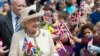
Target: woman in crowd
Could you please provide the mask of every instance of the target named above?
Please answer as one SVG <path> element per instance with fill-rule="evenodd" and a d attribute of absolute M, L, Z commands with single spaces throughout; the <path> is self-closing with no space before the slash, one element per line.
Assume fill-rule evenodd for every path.
<path fill-rule="evenodd" d="M 39 17 L 43 15 L 44 15 L 44 11 L 42 10 L 38 12 L 37 13 L 35 9 L 37 8 L 33 8 L 36 6 L 34 5 L 31 6 L 26 8 L 20 11 L 21 15 L 21 20 L 20 18 L 19 22 L 22 26 L 24 29 L 18 32 L 14 33 L 13 38 L 12 36 L 12 41 L 10 51 L 9 56 L 58 56 L 58 55 L 55 49 L 54 48 L 53 40 L 49 31 L 41 29 L 40 29 L 39 25 L 40 25 Z"/>
<path fill-rule="evenodd" d="M 5 15 L 7 15 L 7 13 L 10 9 L 10 6 L 8 2 L 4 2 L 2 14 Z"/>

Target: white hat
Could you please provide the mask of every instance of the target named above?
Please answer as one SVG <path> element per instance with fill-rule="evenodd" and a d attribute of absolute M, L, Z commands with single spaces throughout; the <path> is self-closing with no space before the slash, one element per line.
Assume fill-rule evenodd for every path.
<path fill-rule="evenodd" d="M 33 5 L 32 5 L 21 10 L 20 13 L 21 16 L 19 20 L 17 21 L 20 23 L 21 23 L 27 20 L 37 17 L 43 16 L 44 15 L 44 11 L 42 10 L 41 10 L 38 12 L 36 12 L 37 8 L 36 10 L 36 4 L 35 4 Z"/>

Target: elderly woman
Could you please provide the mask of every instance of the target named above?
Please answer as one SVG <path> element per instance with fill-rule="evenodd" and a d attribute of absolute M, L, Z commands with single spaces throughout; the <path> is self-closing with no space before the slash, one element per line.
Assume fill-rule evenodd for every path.
<path fill-rule="evenodd" d="M 21 16 L 21 20 L 20 18 L 19 23 L 21 24 L 24 29 L 18 32 L 14 33 L 13 38 L 12 36 L 12 41 L 10 51 L 9 56 L 58 56 L 58 55 L 54 48 L 54 45 L 52 37 L 49 31 L 45 30 L 39 28 L 40 23 L 39 18 L 40 16 L 44 15 L 44 11 L 40 10 L 42 11 L 36 12 L 37 8 L 36 10 L 36 5 L 32 5 L 32 6 L 26 8 L 20 11 Z"/>

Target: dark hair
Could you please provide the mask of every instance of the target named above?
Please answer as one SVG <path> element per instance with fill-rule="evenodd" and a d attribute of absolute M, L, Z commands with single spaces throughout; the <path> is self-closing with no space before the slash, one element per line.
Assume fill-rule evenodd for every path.
<path fill-rule="evenodd" d="M 45 11 L 49 11 L 47 10 L 53 11 L 51 7 L 47 5 L 45 5 L 43 9 Z"/>
<path fill-rule="evenodd" d="M 64 11 L 62 11 L 61 14 L 61 20 L 63 18 L 66 22 L 68 18 L 68 12 Z"/>
<path fill-rule="evenodd" d="M 24 0 L 26 1 L 26 5 L 29 6 L 33 4 L 35 0 Z"/>
<path fill-rule="evenodd" d="M 94 2 L 95 6 L 97 2 L 100 1 L 100 0 L 95 0 Z"/>
<path fill-rule="evenodd" d="M 93 31 L 93 26 L 95 25 L 91 24 L 86 24 L 81 27 L 81 32 L 84 36 L 84 30 L 88 28 L 89 29 L 92 31 Z"/>
<path fill-rule="evenodd" d="M 7 1 L 5 1 L 4 4 L 8 3 L 6 4 L 10 5 L 11 4 Z"/>

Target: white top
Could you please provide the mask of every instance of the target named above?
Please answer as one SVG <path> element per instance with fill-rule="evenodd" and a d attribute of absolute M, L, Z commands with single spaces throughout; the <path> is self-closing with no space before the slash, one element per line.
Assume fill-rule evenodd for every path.
<path fill-rule="evenodd" d="M 12 18 L 13 29 L 15 33 L 15 28 L 16 20 L 16 16 L 14 12 L 11 12 Z"/>
<path fill-rule="evenodd" d="M 41 29 L 40 32 L 39 36 L 36 37 L 36 41 L 38 46 L 39 47 L 43 54 L 40 56 L 58 56 L 58 55 L 55 49 L 54 50 L 54 45 L 52 37 L 49 31 Z M 25 34 L 24 30 L 21 30 L 21 31 L 14 33 L 13 38 L 12 36 L 12 41 L 10 51 L 9 56 L 23 56 L 23 52 L 24 53 L 22 50 L 23 42 L 24 42 L 24 38 L 26 34 Z M 28 37 L 30 41 L 32 41 L 33 44 L 35 44 L 33 39 L 35 38 L 31 37 Z"/>

